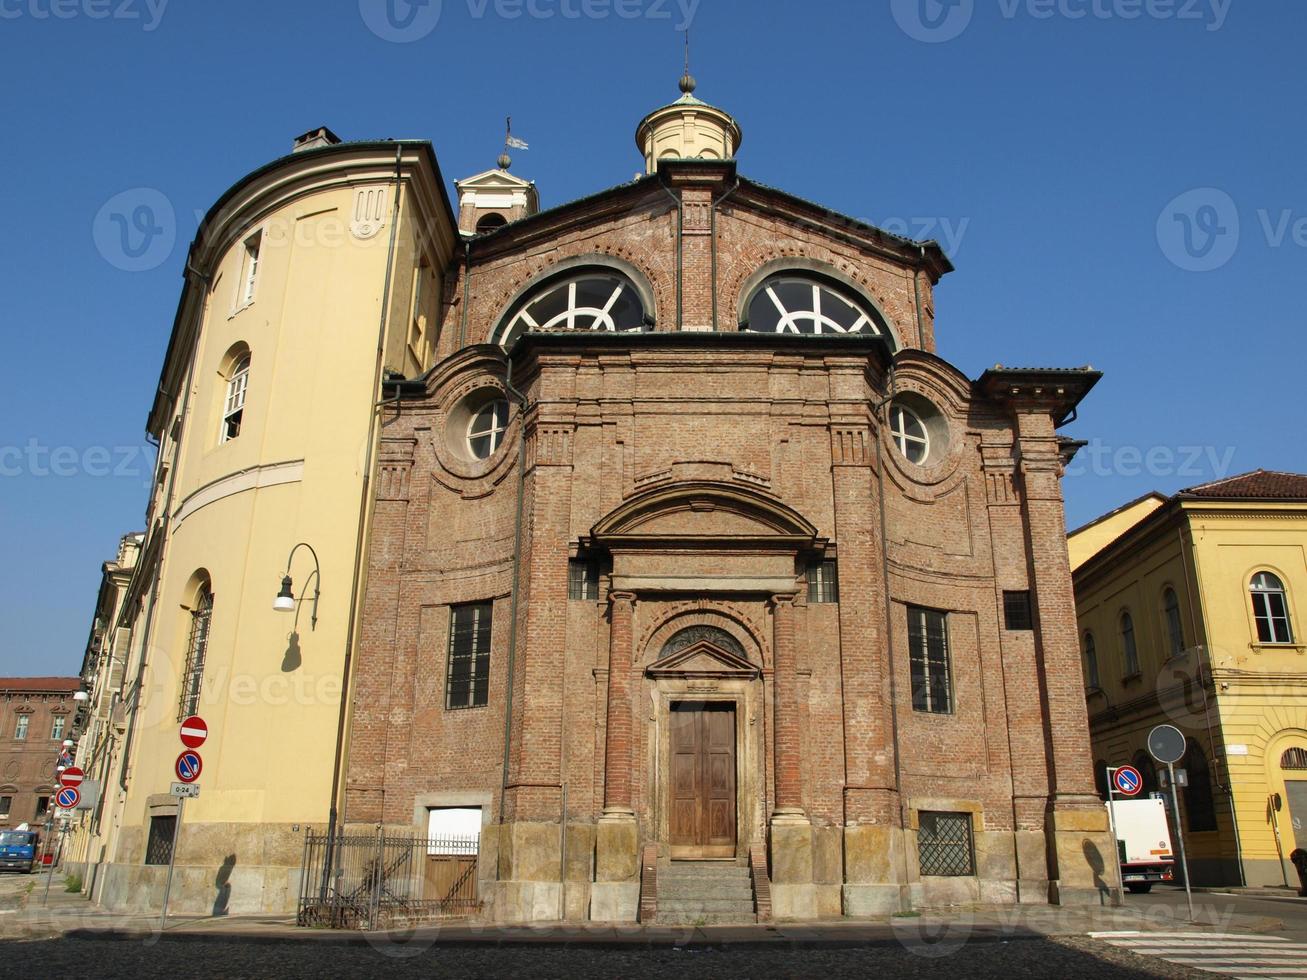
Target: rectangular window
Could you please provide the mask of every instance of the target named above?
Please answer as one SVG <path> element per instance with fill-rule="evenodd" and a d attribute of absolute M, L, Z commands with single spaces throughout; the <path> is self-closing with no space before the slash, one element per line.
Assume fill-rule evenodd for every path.
<path fill-rule="evenodd" d="M 808 598 L 809 603 L 835 603 L 839 602 L 837 571 L 836 562 L 831 559 L 808 563 L 807 572 Z"/>
<path fill-rule="evenodd" d="M 944 612 L 917 607 L 909 607 L 907 611 L 913 710 L 934 713 L 952 713 L 950 656 L 948 647 L 947 616 Z"/>
<path fill-rule="evenodd" d="M 974 855 L 971 813 L 932 812 L 919 812 L 918 843 L 921 876 L 970 876 L 974 874 Z"/>
<path fill-rule="evenodd" d="M 570 600 L 598 600 L 600 570 L 598 562 L 592 560 L 572 559 L 569 562 L 569 573 L 568 594 Z"/>
<path fill-rule="evenodd" d="M 1284 591 L 1252 591 L 1252 598 L 1259 643 L 1293 643 Z"/>
<path fill-rule="evenodd" d="M 206 591 L 202 595 L 196 609 L 191 612 L 192 617 L 186 665 L 183 676 L 178 718 L 182 720 L 198 712 L 200 704 L 204 671 L 212 616 L 213 594 Z"/>
<path fill-rule="evenodd" d="M 176 815 L 166 815 L 151 817 L 145 857 L 145 865 L 168 865 L 171 859 L 176 823 Z"/>
<path fill-rule="evenodd" d="M 1033 631 L 1033 618 L 1031 604 L 1031 595 L 1029 591 L 1003 591 L 1004 605 L 1005 628 L 1010 631 Z"/>
<path fill-rule="evenodd" d="M 493 605 L 489 602 L 452 607 L 447 685 L 447 709 L 459 709 L 485 706 L 488 702 L 490 650 Z"/>
<path fill-rule="evenodd" d="M 238 309 L 248 305 L 254 301 L 258 274 L 261 240 L 261 232 L 258 232 L 245 241 L 241 276 L 239 285 L 240 293 L 238 300 Z"/>
<path fill-rule="evenodd" d="M 28 733 L 30 718 L 26 715 L 20 715 L 17 719 L 14 734 L 15 740 L 26 740 Z"/>
<path fill-rule="evenodd" d="M 49 812 L 50 798 L 47 794 L 47 796 L 38 796 L 37 799 L 34 820 L 41 820 L 45 818 Z"/>
<path fill-rule="evenodd" d="M 9 817 L 12 807 L 13 797 L 9 795 L 0 796 L 0 818 L 5 818 Z"/>
<path fill-rule="evenodd" d="M 61 716 L 54 719 L 50 738 L 53 740 L 62 740 L 65 728 L 66 719 Z"/>

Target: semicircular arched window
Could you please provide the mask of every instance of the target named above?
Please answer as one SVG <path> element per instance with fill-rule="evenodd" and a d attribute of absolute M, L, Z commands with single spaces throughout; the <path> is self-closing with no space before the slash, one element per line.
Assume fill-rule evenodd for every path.
<path fill-rule="evenodd" d="M 592 268 L 551 280 L 530 291 L 511 308 L 495 332 L 495 342 L 508 350 L 524 332 L 546 332 L 564 330 L 581 330 L 615 332 L 640 331 L 646 327 L 648 319 L 637 289 L 627 277 L 613 270 Z"/>
<path fill-rule="evenodd" d="M 815 276 L 790 272 L 783 272 L 767 278 L 756 288 L 746 307 L 746 319 L 740 328 L 751 332 L 805 334 L 859 334 L 884 337 L 893 350 L 896 346 L 891 331 L 877 311 L 850 290 L 835 285 Z"/>

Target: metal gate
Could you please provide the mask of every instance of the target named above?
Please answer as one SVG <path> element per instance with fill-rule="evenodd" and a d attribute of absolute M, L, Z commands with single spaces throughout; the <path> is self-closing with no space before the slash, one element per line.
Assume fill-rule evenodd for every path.
<path fill-rule="evenodd" d="M 478 837 L 396 837 L 379 830 L 375 835 L 341 834 L 335 837 L 306 833 L 297 923 L 301 926 L 374 930 L 434 920 L 472 916 L 481 909 L 477 885 Z"/>

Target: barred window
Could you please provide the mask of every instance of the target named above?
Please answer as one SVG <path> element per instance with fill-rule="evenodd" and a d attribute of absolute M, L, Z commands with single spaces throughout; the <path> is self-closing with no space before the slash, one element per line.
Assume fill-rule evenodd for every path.
<path fill-rule="evenodd" d="M 176 823 L 176 815 L 166 815 L 151 817 L 145 857 L 145 865 L 168 865 L 171 860 Z"/>
<path fill-rule="evenodd" d="M 178 718 L 183 720 L 199 711 L 204 671 L 211 626 L 213 603 L 213 593 L 204 587 L 196 607 L 192 611 L 186 663 L 182 677 L 182 684 Z"/>
<path fill-rule="evenodd" d="M 488 702 L 489 670 L 493 604 L 486 602 L 451 608 L 450 644 L 447 685 L 447 709 L 459 709 L 485 706 Z"/>
<path fill-rule="evenodd" d="M 918 844 L 921 876 L 969 876 L 974 874 L 974 854 L 971 813 L 931 812 L 920 812 L 919 818 Z"/>
<path fill-rule="evenodd" d="M 583 559 L 570 559 L 569 564 L 569 570 L 568 591 L 570 600 L 597 600 L 600 574 L 600 569 L 598 561 Z"/>
<path fill-rule="evenodd" d="M 807 570 L 808 600 L 811 603 L 835 603 L 839 602 L 837 568 L 835 560 L 823 560 L 809 563 Z"/>
<path fill-rule="evenodd" d="M 910 653 L 912 700 L 914 710 L 933 713 L 952 713 L 950 656 L 948 647 L 947 616 L 944 612 L 917 607 L 908 607 L 908 634 Z"/>
<path fill-rule="evenodd" d="M 1297 770 L 1307 770 L 1307 749 L 1299 747 L 1292 747 L 1284 751 L 1281 757 L 1280 764 L 1282 769 Z"/>
<path fill-rule="evenodd" d="M 1033 630 L 1033 618 L 1031 604 L 1031 593 L 1027 590 L 1020 591 L 1003 591 L 1004 606 L 1005 628 L 1010 631 L 1028 631 Z"/>

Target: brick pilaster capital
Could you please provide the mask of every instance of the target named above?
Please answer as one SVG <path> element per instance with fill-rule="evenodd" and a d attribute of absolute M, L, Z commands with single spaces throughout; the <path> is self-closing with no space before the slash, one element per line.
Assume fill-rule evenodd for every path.
<path fill-rule="evenodd" d="M 772 595 L 769 600 L 773 610 L 783 606 L 792 607 L 797 600 L 797 593 L 778 593 Z"/>
<path fill-rule="evenodd" d="M 637 597 L 635 592 L 613 590 L 609 592 L 608 596 L 610 604 L 614 606 L 621 604 L 633 605 Z"/>

